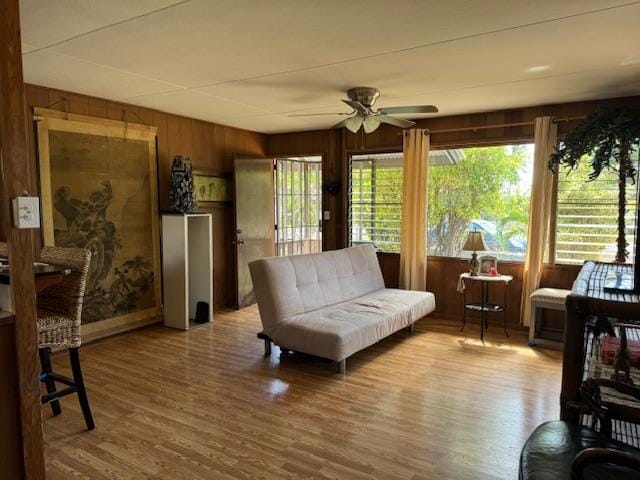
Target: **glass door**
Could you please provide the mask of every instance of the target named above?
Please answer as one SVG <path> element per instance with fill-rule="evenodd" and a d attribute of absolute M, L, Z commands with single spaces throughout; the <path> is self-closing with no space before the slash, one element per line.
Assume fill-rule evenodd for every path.
<path fill-rule="evenodd" d="M 322 252 L 322 157 L 318 156 L 279 158 L 275 160 L 274 178 L 275 192 L 276 255 L 283 256 Z"/>

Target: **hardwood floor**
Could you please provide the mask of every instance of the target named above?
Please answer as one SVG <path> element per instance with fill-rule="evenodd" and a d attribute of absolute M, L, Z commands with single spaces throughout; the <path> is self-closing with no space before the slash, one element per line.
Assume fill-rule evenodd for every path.
<path fill-rule="evenodd" d="M 214 325 L 185 333 L 156 326 L 81 348 L 82 363 L 97 428 L 86 433 L 76 397 L 62 398 L 62 416 L 52 418 L 49 407 L 43 410 L 48 480 L 69 479 L 348 479 L 423 480 L 428 479 L 517 479 L 518 456 L 524 440 L 539 423 L 559 417 L 560 352 L 528 348 L 522 332 L 506 340 L 500 328 L 490 328 L 484 346 L 479 341 L 479 326 L 473 325 L 460 334 L 459 325 L 436 319 L 422 319 L 412 337 L 402 331 L 348 360 L 346 376 L 334 372 L 326 361 L 296 354 L 280 359 L 278 347 L 267 360 L 262 355 L 264 346 L 255 336 L 260 326 L 256 307 L 236 312 L 217 313 Z M 54 357 L 54 368 L 68 372 L 65 356 Z"/>

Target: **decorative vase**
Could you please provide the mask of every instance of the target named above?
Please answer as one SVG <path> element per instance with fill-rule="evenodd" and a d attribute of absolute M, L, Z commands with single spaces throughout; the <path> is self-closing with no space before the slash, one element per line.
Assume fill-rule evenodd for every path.
<path fill-rule="evenodd" d="M 196 207 L 196 203 L 191 162 L 189 158 L 179 155 L 173 159 L 171 174 L 171 182 L 169 194 L 169 198 L 173 209 L 180 213 L 192 213 Z"/>

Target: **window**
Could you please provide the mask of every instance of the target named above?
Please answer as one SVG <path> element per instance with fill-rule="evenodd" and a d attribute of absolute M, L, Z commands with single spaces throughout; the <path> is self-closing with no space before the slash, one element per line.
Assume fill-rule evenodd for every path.
<path fill-rule="evenodd" d="M 401 153 L 357 155 L 351 156 L 351 174 L 350 213 L 349 220 L 351 245 L 370 243 L 382 251 L 399 252 L 400 248 L 400 234 L 403 174 Z"/>
<path fill-rule="evenodd" d="M 503 260 L 523 261 L 526 249 L 527 222 L 533 159 L 533 145 L 509 145 L 432 151 L 429 156 L 428 223 L 427 242 L 429 256 L 469 257 L 470 253 L 461 251 L 468 230 L 482 231 L 490 253 Z M 371 243 L 382 251 L 399 252 L 402 193 L 402 153 L 355 155 L 351 157 L 350 236 L 352 244 Z"/>
<path fill-rule="evenodd" d="M 613 171 L 603 171 L 595 181 L 588 181 L 588 176 L 591 171 L 587 158 L 577 168 L 571 171 L 565 168 L 560 169 L 558 178 L 555 247 L 555 262 L 565 264 L 582 264 L 586 259 L 611 262 L 615 260 L 617 249 L 618 189 L 618 175 Z M 632 261 L 634 249 L 635 230 L 637 223 L 637 211 L 638 185 L 633 183 L 628 178 L 626 188 L 627 207 L 626 212 L 626 239 L 628 243 L 627 250 L 630 254 L 627 261 Z"/>
<path fill-rule="evenodd" d="M 322 241 L 320 225 L 321 209 L 322 161 L 321 157 L 301 157 L 297 158 L 276 159 L 275 171 L 276 239 L 277 255 L 281 256 L 320 252 L 322 248 Z"/>
<path fill-rule="evenodd" d="M 475 230 L 482 232 L 489 251 L 483 253 L 497 256 L 500 260 L 523 261 L 526 253 L 529 205 L 533 163 L 533 144 L 467 148 L 455 150 L 455 162 L 450 164 L 432 165 L 429 172 L 428 187 L 428 254 L 434 256 L 469 257 L 472 252 L 461 251 L 468 231 Z"/>

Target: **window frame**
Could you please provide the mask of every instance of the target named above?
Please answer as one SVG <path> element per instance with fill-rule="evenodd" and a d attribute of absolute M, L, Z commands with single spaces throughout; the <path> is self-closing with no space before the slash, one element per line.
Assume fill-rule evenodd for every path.
<path fill-rule="evenodd" d="M 347 160 L 345 163 L 345 177 L 348 183 L 348 188 L 344 189 L 345 193 L 344 197 L 345 203 L 345 217 L 346 221 L 345 236 L 346 241 L 345 245 L 352 246 L 351 230 L 352 228 L 351 210 L 352 168 L 352 160 L 354 156 L 394 154 L 403 153 L 401 144 L 398 148 L 369 148 L 360 150 L 354 149 L 349 149 L 345 150 Z M 430 151 L 472 148 L 495 147 L 514 145 L 523 145 L 534 144 L 534 138 L 530 137 L 520 137 L 511 139 L 478 141 L 450 143 L 431 143 L 430 147 Z M 443 259 L 448 260 L 469 261 L 464 257 L 455 257 L 427 255 L 429 259 Z M 499 263 L 503 265 L 523 265 L 525 261 L 509 260 L 500 260 Z M 376 252 L 387 255 L 398 255 L 400 253 L 380 250 Z M 552 190 L 553 195 L 557 197 L 557 185 Z"/>
<path fill-rule="evenodd" d="M 351 199 L 352 193 L 353 156 L 384 155 L 403 154 L 402 148 L 386 148 L 384 149 L 350 150 L 346 151 L 347 158 L 346 167 L 346 177 L 348 181 L 348 187 L 345 191 L 345 203 L 346 207 L 345 212 L 346 226 L 345 230 L 346 236 L 346 246 L 353 246 L 351 233 L 352 231 L 352 217 L 351 213 L 352 205 Z M 399 252 L 381 250 L 376 247 L 376 252 L 393 255 L 399 255 Z"/>
<path fill-rule="evenodd" d="M 560 169 L 557 169 L 553 174 L 551 205 L 551 211 L 547 241 L 548 249 L 548 257 L 544 264 L 554 267 L 560 267 L 579 268 L 582 264 L 572 263 L 556 262 L 557 240 L 558 206 L 559 183 Z M 640 213 L 636 219 L 636 229 L 640 231 Z M 640 191 L 640 173 L 636 179 L 636 188 Z M 563 141 L 565 135 L 558 137 L 556 147 Z M 630 258 L 634 252 L 629 252 Z"/>

